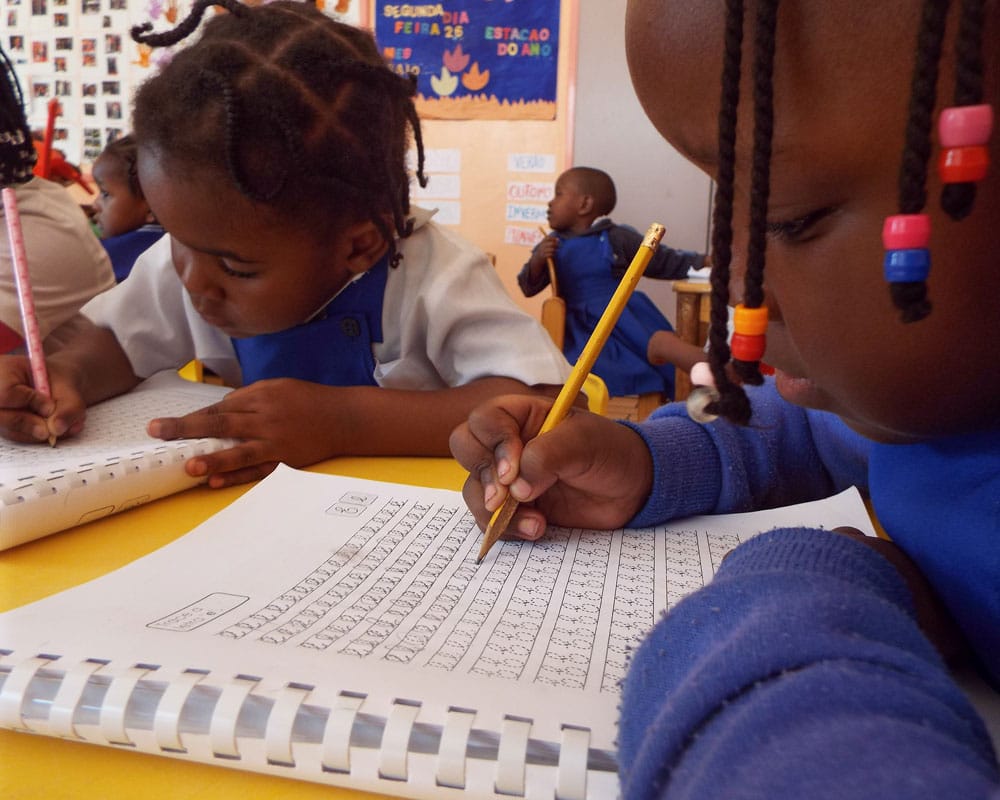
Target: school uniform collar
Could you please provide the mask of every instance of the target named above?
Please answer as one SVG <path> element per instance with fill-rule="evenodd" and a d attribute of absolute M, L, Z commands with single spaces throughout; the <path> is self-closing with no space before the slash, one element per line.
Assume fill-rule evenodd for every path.
<path fill-rule="evenodd" d="M 604 217 L 597 220 L 585 231 L 581 233 L 574 233 L 568 232 L 564 233 L 560 232 L 557 234 L 564 239 L 571 239 L 598 235 L 612 228 L 616 227 L 615 223 L 608 217 Z"/>

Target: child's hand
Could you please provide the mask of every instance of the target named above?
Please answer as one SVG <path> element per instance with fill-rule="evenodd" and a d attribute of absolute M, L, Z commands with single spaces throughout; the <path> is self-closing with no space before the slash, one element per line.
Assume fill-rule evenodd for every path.
<path fill-rule="evenodd" d="M 916 565 L 898 545 L 887 539 L 867 536 L 854 528 L 842 527 L 833 529 L 837 533 L 845 535 L 877 551 L 893 565 L 906 582 L 912 594 L 918 625 L 938 650 L 944 660 L 953 668 L 969 659 L 969 646 L 957 624 L 926 578 Z"/>
<path fill-rule="evenodd" d="M 542 397 L 507 395 L 479 406 L 450 436 L 452 454 L 470 473 L 463 490 L 464 498 L 481 528 L 485 529 L 494 510 L 505 501 L 508 491 L 521 503 L 508 531 L 516 537 L 533 540 L 541 537 L 547 524 L 604 529 L 622 527 L 645 502 L 652 484 L 652 460 L 644 442 L 634 431 L 609 419 L 574 408 L 557 428 L 534 440 L 552 401 Z"/>
<path fill-rule="evenodd" d="M 86 405 L 74 379 L 52 363 L 47 366 L 52 397 L 48 398 L 32 388 L 32 371 L 27 356 L 15 355 L 0 357 L 0 435 L 13 441 L 28 443 L 47 442 L 51 436 L 59 437 L 78 434 L 84 424 Z"/>
<path fill-rule="evenodd" d="M 532 264 L 532 270 L 536 269 L 540 271 L 547 269 L 547 259 L 554 258 L 559 244 L 559 238 L 553 235 L 549 235 L 542 240 L 534 251 L 531 258 Z"/>
<path fill-rule="evenodd" d="M 149 435 L 166 440 L 185 438 L 231 438 L 244 440 L 234 447 L 188 460 L 185 466 L 187 473 L 196 477 L 207 476 L 210 487 L 220 488 L 260 479 L 272 472 L 280 461 L 294 467 L 308 466 L 336 454 L 331 439 L 331 427 L 319 415 L 333 404 L 325 395 L 336 388 L 293 379 L 277 379 L 260 381 L 231 392 L 219 402 L 179 418 L 156 418 L 147 427 Z"/>

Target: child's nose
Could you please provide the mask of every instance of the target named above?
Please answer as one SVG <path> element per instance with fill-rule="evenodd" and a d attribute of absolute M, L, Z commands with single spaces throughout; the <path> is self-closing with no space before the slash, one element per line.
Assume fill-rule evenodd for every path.
<path fill-rule="evenodd" d="M 218 273 L 217 259 L 213 256 L 206 256 L 189 253 L 184 259 L 175 262 L 180 279 L 185 288 L 191 296 L 210 298 L 220 298 L 223 294 L 220 286 L 214 278 Z"/>

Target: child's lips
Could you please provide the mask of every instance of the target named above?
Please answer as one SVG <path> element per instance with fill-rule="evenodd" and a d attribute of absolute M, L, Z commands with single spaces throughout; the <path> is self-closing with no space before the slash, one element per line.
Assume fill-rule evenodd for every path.
<path fill-rule="evenodd" d="M 775 381 L 777 390 L 783 398 L 796 405 L 812 408 L 822 409 L 828 406 L 826 393 L 816 385 L 812 379 L 804 377 L 798 377 L 776 368 L 775 373 Z"/>

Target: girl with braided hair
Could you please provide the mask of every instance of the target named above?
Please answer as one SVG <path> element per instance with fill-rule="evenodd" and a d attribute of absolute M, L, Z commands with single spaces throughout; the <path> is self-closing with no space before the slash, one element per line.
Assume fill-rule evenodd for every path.
<path fill-rule="evenodd" d="M 60 326 L 78 323 L 78 310 L 91 298 L 114 285 L 114 277 L 109 259 L 95 238 L 80 207 L 61 185 L 33 176 L 36 156 L 24 110 L 21 90 L 12 63 L 0 48 L 0 187 L 13 187 L 32 278 L 35 310 L 43 339 Z M 7 353 L 24 345 L 21 316 L 4 208 L 0 204 L 0 353 Z"/>
<path fill-rule="evenodd" d="M 42 429 L 61 436 L 83 425 L 85 406 L 132 388 L 143 377 L 199 359 L 237 389 L 219 403 L 181 418 L 153 419 L 148 432 L 161 439 L 214 436 L 242 439 L 236 447 L 187 461 L 188 472 L 218 487 L 260 478 L 281 461 L 299 467 L 340 454 L 445 455 L 449 431 L 477 404 L 494 395 L 561 383 L 569 368 L 538 322 L 515 307 L 482 251 L 430 222 L 428 213 L 410 207 L 406 155 L 411 131 L 415 140 L 417 177 L 424 183 L 420 125 L 413 106 L 414 84 L 385 65 L 370 34 L 333 20 L 308 3 L 286 1 L 251 7 L 229 0 L 197 0 L 189 17 L 167 34 L 134 29 L 133 38 L 154 47 L 177 44 L 200 28 L 201 17 L 214 4 L 228 10 L 201 25 L 199 37 L 137 91 L 133 119 L 138 179 L 150 210 L 169 235 L 139 257 L 128 279 L 83 309 L 93 328 L 48 359 L 55 403 L 42 402 L 28 390 L 24 363 L 14 360 L 0 366 L 0 429 L 11 438 L 35 440 Z"/>
<path fill-rule="evenodd" d="M 673 607 L 635 652 L 623 688 L 619 737 L 620 774 L 625 798 L 1000 798 L 1000 772 L 990 736 L 950 671 L 975 669 L 995 710 L 1000 677 L 1000 373 L 989 353 L 1000 332 L 1000 276 L 995 231 L 1000 215 L 1000 138 L 991 123 L 1000 102 L 1000 5 L 994 0 L 780 3 L 775 0 L 630 0 L 625 26 L 633 86 L 648 115 L 667 141 L 718 180 L 713 231 L 713 310 L 709 360 L 691 379 L 701 385 L 689 404 L 667 405 L 642 424 L 616 424 L 579 411 L 544 436 L 533 438 L 545 413 L 543 400 L 508 398 L 478 408 L 452 436 L 453 453 L 471 472 L 464 495 L 482 526 L 510 491 L 522 504 L 510 530 L 538 539 L 547 524 L 607 528 L 650 525 L 676 516 L 757 509 L 813 499 L 854 484 L 867 491 L 890 541 L 808 529 L 771 530 L 732 550 L 710 585 Z M 727 303 L 735 304 L 733 343 L 726 343 Z M 760 358 L 777 368 L 775 379 L 760 379 Z"/>

